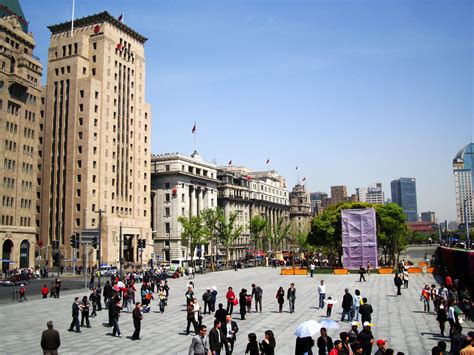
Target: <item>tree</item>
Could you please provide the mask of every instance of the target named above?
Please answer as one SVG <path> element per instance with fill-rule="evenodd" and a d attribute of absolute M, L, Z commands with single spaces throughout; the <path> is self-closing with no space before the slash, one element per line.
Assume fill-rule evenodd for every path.
<path fill-rule="evenodd" d="M 375 205 L 377 216 L 377 240 L 378 246 L 382 248 L 384 254 L 385 262 L 387 262 L 387 255 L 391 264 L 395 266 L 395 256 L 399 257 L 400 252 L 406 248 L 408 244 L 408 228 L 405 222 L 406 220 L 406 216 L 401 207 L 394 203 L 392 203 L 385 205 Z"/>
<path fill-rule="evenodd" d="M 254 257 L 255 267 L 257 264 L 257 253 L 259 248 L 262 248 L 262 234 L 267 224 L 267 220 L 260 216 L 256 215 L 250 219 L 249 226 L 251 242 L 254 246 Z"/>
<path fill-rule="evenodd" d="M 195 266 L 194 251 L 197 245 L 207 245 L 209 241 L 207 232 L 203 224 L 203 220 L 201 216 L 193 216 L 189 218 L 182 216 L 178 217 L 178 222 L 182 224 L 183 229 L 181 235 L 181 241 L 183 246 L 189 247 L 193 266 Z M 189 253 L 188 258 L 189 260 Z"/>
<path fill-rule="evenodd" d="M 218 258 L 218 240 L 219 240 L 217 232 L 217 227 L 216 229 L 218 219 L 216 209 L 206 209 L 201 212 L 200 216 L 202 217 L 205 228 L 205 231 L 209 239 L 215 243 L 214 248 L 216 249 L 211 248 L 211 258 L 212 262 L 211 266 L 213 271 L 217 264 Z"/>
<path fill-rule="evenodd" d="M 279 218 L 277 221 L 273 235 L 273 244 L 272 249 L 276 250 L 274 251 L 282 250 L 282 242 L 287 238 L 291 228 L 290 224 L 285 224 L 283 218 Z"/>
<path fill-rule="evenodd" d="M 298 248 L 298 252 L 302 252 L 309 249 L 312 249 L 309 243 L 308 242 L 308 234 L 305 233 L 301 231 L 298 231 L 295 238 L 296 244 Z"/>

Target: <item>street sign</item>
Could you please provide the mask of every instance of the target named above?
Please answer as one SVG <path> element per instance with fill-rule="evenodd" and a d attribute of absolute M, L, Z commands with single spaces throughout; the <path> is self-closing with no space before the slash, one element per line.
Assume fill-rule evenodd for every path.
<path fill-rule="evenodd" d="M 94 240 L 94 238 L 98 238 L 99 234 L 99 230 L 97 229 L 85 229 L 81 231 L 81 243 L 92 243 Z"/>

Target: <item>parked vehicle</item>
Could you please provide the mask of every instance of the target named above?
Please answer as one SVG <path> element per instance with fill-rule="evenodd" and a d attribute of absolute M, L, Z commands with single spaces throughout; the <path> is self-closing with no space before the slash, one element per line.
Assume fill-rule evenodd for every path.
<path fill-rule="evenodd" d="M 103 276 L 109 276 L 113 275 L 113 274 L 118 272 L 118 270 L 116 266 L 108 265 L 102 265 L 100 268 L 100 275 Z"/>

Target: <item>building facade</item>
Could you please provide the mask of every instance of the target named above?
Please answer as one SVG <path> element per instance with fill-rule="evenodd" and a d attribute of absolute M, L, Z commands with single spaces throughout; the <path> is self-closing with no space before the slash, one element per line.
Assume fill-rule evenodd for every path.
<path fill-rule="evenodd" d="M 307 235 L 311 228 L 311 219 L 312 215 L 311 210 L 311 205 L 310 194 L 306 190 L 304 185 L 297 184 L 289 194 L 290 212 L 289 216 L 291 225 L 291 238 L 290 243 L 294 248 L 298 247 L 296 239 L 299 234 Z"/>
<path fill-rule="evenodd" d="M 417 202 L 416 187 L 416 179 L 412 178 L 400 178 L 391 182 L 391 190 L 392 202 L 398 204 L 403 210 L 407 216 L 407 221 L 413 222 L 418 220 Z"/>
<path fill-rule="evenodd" d="M 348 199 L 347 191 L 347 187 L 342 185 L 340 186 L 331 186 L 331 200 L 330 204 L 337 204 L 341 202 L 346 202 L 351 199 Z"/>
<path fill-rule="evenodd" d="M 431 211 L 426 211 L 428 212 L 421 212 L 421 221 L 423 222 L 432 223 L 436 223 L 436 219 L 435 212 Z"/>
<path fill-rule="evenodd" d="M 245 257 L 247 253 L 254 252 L 250 247 L 250 232 L 249 225 L 251 216 L 252 202 L 250 198 L 250 187 L 251 179 L 248 175 L 244 175 L 237 172 L 227 170 L 227 168 L 219 167 L 217 171 L 217 177 L 219 181 L 218 186 L 218 206 L 224 211 L 224 215 L 228 218 L 232 214 L 236 214 L 235 228 L 242 227 L 242 234 L 235 240 L 233 251 L 235 259 L 240 259 Z M 219 253 L 225 253 L 224 248 L 220 248 Z"/>
<path fill-rule="evenodd" d="M 145 56 L 144 45 L 147 39 L 106 12 L 74 20 L 73 33 L 69 22 L 49 26 L 51 36 L 48 58 L 47 81 L 44 90 L 44 120 L 42 172 L 40 194 L 41 204 L 39 217 L 41 241 L 47 246 L 59 241 L 62 265 L 70 265 L 72 257 L 84 258 L 84 249 L 73 251 L 70 242 L 71 235 L 88 230 L 98 231 L 101 225 L 101 237 L 102 263 L 119 264 L 120 239 L 123 244 L 123 258 L 125 263 L 134 266 L 150 257 L 152 250 L 152 237 L 150 225 L 150 136 L 151 116 L 150 107 L 145 101 Z M 97 254 L 92 252 L 89 258 L 91 266 L 95 265 Z M 139 246 L 141 240 L 145 240 L 146 247 L 142 250 Z M 99 222 L 99 210 L 103 218 Z"/>
<path fill-rule="evenodd" d="M 38 145 L 38 137 L 40 129 L 40 110 L 42 66 L 38 59 L 33 54 L 35 43 L 32 33 L 28 33 L 28 23 L 25 19 L 18 1 L 2 1 L 0 3 L 0 134 L 2 138 L 0 144 L 0 157 L 3 167 L 0 171 L 0 183 L 2 183 L 0 213 L 0 245 L 2 249 L 2 270 L 25 268 L 34 266 L 36 241 L 36 189 Z"/>
<path fill-rule="evenodd" d="M 456 155 L 453 160 L 453 170 L 455 185 L 457 223 L 460 225 L 465 225 L 467 219 L 470 224 L 474 222 L 474 212 L 473 208 L 474 204 L 474 195 L 473 191 L 474 187 L 474 143 L 470 143 L 463 147 Z"/>
<path fill-rule="evenodd" d="M 190 217 L 198 215 L 203 210 L 216 207 L 218 197 L 217 183 L 218 185 L 216 166 L 203 160 L 198 153 L 194 152 L 191 156 L 177 153 L 153 155 L 151 159 L 151 180 L 152 218 L 151 224 L 155 235 L 154 246 L 154 251 L 157 261 L 167 261 L 178 258 L 189 258 L 191 251 L 181 243 L 182 226 L 178 221 L 178 216 Z M 209 254 L 209 246 L 200 246 L 192 254 L 197 257 L 199 251 L 202 256 Z"/>
<path fill-rule="evenodd" d="M 322 214 L 324 210 L 324 206 L 327 204 L 328 198 L 328 194 L 324 192 L 312 192 L 314 193 L 310 193 L 310 197 L 312 213 L 314 216 Z"/>
<path fill-rule="evenodd" d="M 376 183 L 366 188 L 356 188 L 357 201 L 361 202 L 365 202 L 373 204 L 384 204 L 385 199 L 383 190 L 382 185 L 381 183 Z"/>

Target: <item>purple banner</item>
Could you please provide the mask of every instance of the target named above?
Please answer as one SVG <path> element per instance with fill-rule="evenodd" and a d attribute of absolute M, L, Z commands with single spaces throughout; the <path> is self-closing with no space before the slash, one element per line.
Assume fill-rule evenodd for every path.
<path fill-rule="evenodd" d="M 342 229 L 343 267 L 349 269 L 359 269 L 361 265 L 366 268 L 369 261 L 373 269 L 378 267 L 377 247 L 376 228 L 376 211 L 372 208 L 366 209 L 350 209 L 341 211 Z"/>

